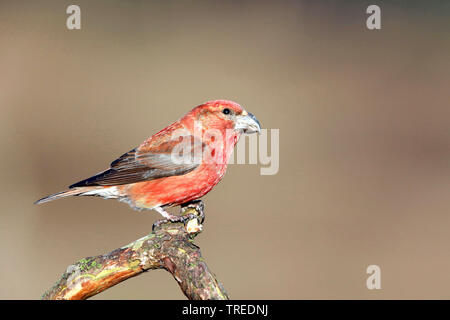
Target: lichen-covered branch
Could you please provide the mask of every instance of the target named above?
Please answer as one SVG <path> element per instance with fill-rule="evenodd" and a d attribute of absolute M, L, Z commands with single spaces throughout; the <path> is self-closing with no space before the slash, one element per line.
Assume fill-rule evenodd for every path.
<path fill-rule="evenodd" d="M 190 299 L 198 300 L 213 299 L 223 300 L 228 298 L 226 291 L 210 270 L 201 255 L 200 250 L 192 241 L 200 231 L 202 226 L 196 217 L 185 223 L 165 223 L 160 225 L 148 235 L 110 253 L 93 257 L 87 257 L 69 266 L 58 282 L 41 297 L 48 300 L 60 299 L 86 299 L 103 291 L 127 279 L 138 275 L 150 269 L 164 269 L 170 272 L 178 283 L 184 294 Z M 199 215 L 195 209 L 187 209 L 192 212 Z"/>

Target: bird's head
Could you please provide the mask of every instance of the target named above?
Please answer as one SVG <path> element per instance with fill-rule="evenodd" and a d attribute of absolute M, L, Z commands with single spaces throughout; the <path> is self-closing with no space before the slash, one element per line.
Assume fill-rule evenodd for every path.
<path fill-rule="evenodd" d="M 261 130 L 260 122 L 258 120 L 252 113 L 248 112 L 235 102 L 227 100 L 212 100 L 214 101 L 209 101 L 195 108 L 191 111 L 195 114 L 195 118 L 200 121 L 206 129 L 214 129 L 227 130 L 231 129 L 239 133 L 259 133 Z"/>

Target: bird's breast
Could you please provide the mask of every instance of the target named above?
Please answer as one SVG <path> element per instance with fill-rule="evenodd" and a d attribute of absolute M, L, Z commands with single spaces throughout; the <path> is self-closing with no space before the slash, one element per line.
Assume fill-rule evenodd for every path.
<path fill-rule="evenodd" d="M 194 170 L 184 175 L 166 177 L 150 181 L 141 182 L 128 185 L 120 186 L 121 192 L 132 204 L 132 206 L 139 208 L 152 208 L 157 206 L 172 205 L 177 205 L 197 199 L 208 193 L 222 178 L 226 171 L 227 164 L 208 164 L 202 163 Z"/>

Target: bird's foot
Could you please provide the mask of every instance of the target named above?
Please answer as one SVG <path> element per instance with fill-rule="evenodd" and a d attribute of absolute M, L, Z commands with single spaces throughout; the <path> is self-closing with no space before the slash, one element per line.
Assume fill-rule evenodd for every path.
<path fill-rule="evenodd" d="M 162 224 L 171 223 L 180 223 L 186 224 L 186 222 L 192 219 L 194 219 L 198 217 L 197 215 L 193 213 L 188 213 L 190 214 L 180 216 L 176 215 L 171 215 L 169 218 L 158 220 L 154 223 L 152 227 L 152 231 L 153 231 L 157 228 L 159 228 Z"/>
<path fill-rule="evenodd" d="M 181 211 L 181 215 L 173 215 L 160 208 L 156 210 L 166 218 L 157 221 L 153 224 L 152 228 L 153 232 L 156 228 L 159 228 L 162 224 L 169 223 L 175 223 L 180 222 L 184 224 L 189 221 L 194 220 L 194 219 L 199 220 L 199 223 L 202 224 L 205 218 L 204 209 L 204 203 L 200 200 L 196 200 L 183 205 L 182 204 Z"/>
<path fill-rule="evenodd" d="M 182 205 L 181 210 L 182 215 L 183 215 L 187 212 L 189 212 L 200 218 L 200 223 L 203 223 L 205 219 L 204 206 L 204 204 L 202 200 L 194 200 L 190 202 Z"/>
<path fill-rule="evenodd" d="M 169 220 L 167 219 L 161 219 L 156 221 L 155 221 L 152 226 L 152 231 L 156 231 L 154 230 L 158 228 L 162 225 L 169 222 Z"/>

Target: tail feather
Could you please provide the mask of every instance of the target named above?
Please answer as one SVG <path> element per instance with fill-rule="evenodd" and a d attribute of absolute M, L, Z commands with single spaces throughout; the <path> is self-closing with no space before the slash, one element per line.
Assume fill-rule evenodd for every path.
<path fill-rule="evenodd" d="M 76 196 L 81 194 L 87 191 L 86 188 L 76 188 L 72 189 L 53 194 L 38 200 L 35 202 L 33 203 L 35 204 L 39 204 L 51 201 L 70 196 Z"/>

